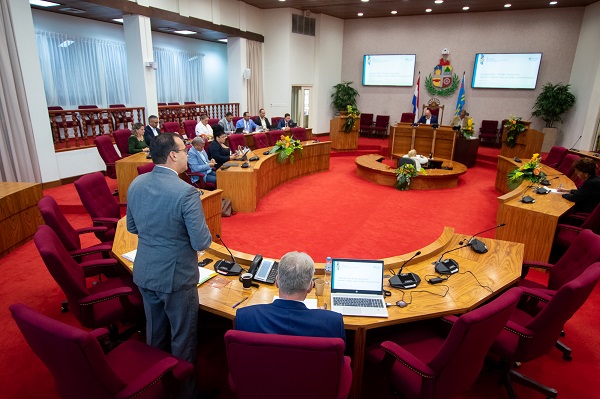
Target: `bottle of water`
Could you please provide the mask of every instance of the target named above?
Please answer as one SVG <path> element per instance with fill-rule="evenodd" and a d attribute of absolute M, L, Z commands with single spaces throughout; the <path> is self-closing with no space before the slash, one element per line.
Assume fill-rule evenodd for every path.
<path fill-rule="evenodd" d="M 331 279 L 332 267 L 332 261 L 331 257 L 327 257 L 326 260 L 324 272 L 325 272 L 325 280 L 326 284 L 330 284 Z"/>

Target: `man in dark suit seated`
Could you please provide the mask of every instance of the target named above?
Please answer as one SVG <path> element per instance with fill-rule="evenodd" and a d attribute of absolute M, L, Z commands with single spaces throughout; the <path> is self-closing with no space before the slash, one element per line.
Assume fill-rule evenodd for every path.
<path fill-rule="evenodd" d="M 438 117 L 434 115 L 432 115 L 430 108 L 426 108 L 424 113 L 418 121 L 419 124 L 425 124 L 438 125 Z"/>
<path fill-rule="evenodd" d="M 151 147 L 152 140 L 161 133 L 161 132 L 158 126 L 159 122 L 158 116 L 152 115 L 148 119 L 148 124 L 144 130 L 144 140 L 147 146 Z"/>
<path fill-rule="evenodd" d="M 253 120 L 256 125 L 264 131 L 267 131 L 271 129 L 271 124 L 269 120 L 266 116 L 266 112 L 263 107 L 259 111 L 259 116 L 254 119 Z"/>
<path fill-rule="evenodd" d="M 317 309 L 308 309 L 303 302 L 307 295 L 313 289 L 314 262 L 307 254 L 298 252 L 291 252 L 284 255 L 280 260 L 276 283 L 279 290 L 279 298 L 270 304 L 263 304 L 245 307 L 237 310 L 235 322 L 235 329 L 251 332 L 286 335 L 341 338 L 345 341 L 345 334 L 343 318 L 341 314 L 327 310 Z"/>
<path fill-rule="evenodd" d="M 291 114 L 287 113 L 283 116 L 285 117 L 279 121 L 278 125 L 278 129 L 280 130 L 289 131 L 291 127 L 296 127 L 296 123 L 292 120 L 290 115 Z"/>

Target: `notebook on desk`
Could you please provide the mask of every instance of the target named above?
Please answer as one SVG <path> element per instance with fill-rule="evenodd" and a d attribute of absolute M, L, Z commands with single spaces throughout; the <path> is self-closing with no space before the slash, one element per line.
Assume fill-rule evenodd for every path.
<path fill-rule="evenodd" d="M 382 260 L 336 259 L 332 259 L 331 300 L 332 310 L 344 315 L 355 316 L 389 317 L 384 299 L 383 288 L 383 278 L 384 264 Z"/>

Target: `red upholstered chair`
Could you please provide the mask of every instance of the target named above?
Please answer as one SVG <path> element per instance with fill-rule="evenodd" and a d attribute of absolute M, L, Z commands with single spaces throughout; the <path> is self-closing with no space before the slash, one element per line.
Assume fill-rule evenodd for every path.
<path fill-rule="evenodd" d="M 375 124 L 372 129 L 374 134 L 381 134 L 382 136 L 386 136 L 387 134 L 387 130 L 389 125 L 389 121 L 390 117 L 386 115 L 377 115 L 375 122 Z"/>
<path fill-rule="evenodd" d="M 79 178 L 74 184 L 82 203 L 92 219 L 94 226 L 107 226 L 108 230 L 106 234 L 114 236 L 116 225 L 121 217 L 120 210 L 120 206 L 126 205 L 117 203 L 112 195 L 104 177 L 99 171 L 91 174 L 85 175 Z"/>
<path fill-rule="evenodd" d="M 179 129 L 180 129 L 179 123 L 177 122 L 165 122 L 163 125 L 163 132 L 168 132 L 175 133 L 179 134 L 180 133 Z"/>
<path fill-rule="evenodd" d="M 276 128 L 280 120 L 284 118 L 282 117 L 271 117 L 271 124 L 273 128 Z"/>
<path fill-rule="evenodd" d="M 481 143 L 488 142 L 492 142 L 492 147 L 496 147 L 501 145 L 499 132 L 498 127 L 498 120 L 482 120 L 480 129 L 479 130 L 479 138 L 481 139 Z"/>
<path fill-rule="evenodd" d="M 15 321 L 29 346 L 51 372 L 59 396 L 64 399 L 74 399 L 87 398 L 91 399 L 126 398 L 151 399 L 165 399 L 173 397 L 177 390 L 178 384 L 191 376 L 194 371 L 194 366 L 188 362 L 135 340 L 126 341 L 110 351 L 102 346 L 108 332 L 104 327 L 88 332 L 52 319 L 23 304 L 13 304 L 9 308 Z"/>
<path fill-rule="evenodd" d="M 102 114 L 99 113 L 91 117 L 89 115 L 84 117 L 84 121 L 89 128 L 93 122 L 95 126 L 99 126 L 100 124 L 107 125 L 111 124 L 111 128 L 114 128 L 113 121 L 109 119 L 107 114 L 103 112 Z M 95 110 L 100 108 L 96 105 L 79 105 L 78 108 L 80 110 Z"/>
<path fill-rule="evenodd" d="M 557 292 L 551 296 L 547 295 L 544 290 L 524 288 L 523 298 L 504 329 L 496 339 L 490 352 L 501 360 L 503 375 L 503 382 L 510 398 L 517 398 L 511 382 L 520 383 L 541 393 L 549 398 L 556 398 L 557 394 L 555 390 L 541 384 L 515 371 L 510 367 L 516 362 L 526 362 L 539 358 L 552 349 L 556 342 L 565 324 L 583 304 L 587 299 L 600 278 L 600 263 L 595 263 L 589 267 L 578 277 L 559 288 Z M 532 315 L 527 310 L 529 300 L 536 302 L 547 302 L 540 312 Z"/>
<path fill-rule="evenodd" d="M 200 189 L 212 191 L 217 188 L 215 183 L 205 182 L 204 179 L 205 174 L 200 172 L 192 172 L 189 167 L 182 176 L 184 181 L 193 186 Z M 196 182 L 192 182 L 192 176 L 200 177 Z"/>
<path fill-rule="evenodd" d="M 112 142 L 111 138 L 107 135 L 98 136 L 94 139 L 94 143 L 98 150 L 101 157 L 106 165 L 106 175 L 112 179 L 116 179 L 116 173 L 115 162 L 122 158 L 117 152 Z"/>
<path fill-rule="evenodd" d="M 401 116 L 400 122 L 405 123 L 414 123 L 415 119 L 415 114 L 413 113 L 402 113 Z"/>
<path fill-rule="evenodd" d="M 600 234 L 600 203 L 585 219 L 581 225 L 582 226 L 574 226 L 566 224 L 558 224 L 553 244 L 552 254 L 551 258 L 556 259 L 562 255 L 573 243 L 578 235 L 580 235 L 584 230 L 588 229 L 596 234 Z"/>
<path fill-rule="evenodd" d="M 112 113 L 111 114 L 114 120 L 115 129 L 118 129 L 122 124 L 123 128 L 127 128 L 129 124 L 134 122 L 133 115 L 131 111 L 120 111 L 122 112 L 117 111 Z M 126 108 L 126 104 L 110 104 L 108 108 Z"/>
<path fill-rule="evenodd" d="M 580 159 L 580 156 L 579 156 L 575 154 L 567 154 L 559 165 L 556 169 L 560 172 L 569 177 L 574 173 L 574 166 L 573 166 L 576 161 Z"/>
<path fill-rule="evenodd" d="M 80 120 L 79 120 L 75 114 L 71 115 L 65 115 L 64 121 L 63 118 L 60 114 L 58 115 L 55 114 L 56 125 L 60 133 L 60 129 L 63 129 L 63 136 L 59 138 L 62 142 L 63 139 L 68 137 L 68 133 L 67 129 L 74 129 L 74 126 L 77 126 L 79 133 L 80 134 L 84 133 L 83 132 Z M 48 109 L 50 111 L 54 111 L 63 110 L 63 107 L 59 106 L 49 106 Z"/>
<path fill-rule="evenodd" d="M 290 131 L 291 136 L 296 139 L 302 141 L 306 141 L 307 139 L 306 129 L 301 127 L 297 127 L 295 128 L 291 128 Z"/>
<path fill-rule="evenodd" d="M 169 102 L 168 105 L 170 106 L 181 105 L 179 102 Z"/>
<path fill-rule="evenodd" d="M 196 137 L 196 135 L 195 128 L 198 122 L 195 120 L 187 120 L 183 121 L 184 128 L 184 132 L 188 139 L 189 140 L 191 140 Z"/>
<path fill-rule="evenodd" d="M 88 268 L 114 268 L 114 259 L 102 259 L 79 264 L 73 260 L 54 231 L 49 226 L 40 225 L 34 237 L 35 244 L 48 270 L 67 298 L 69 307 L 74 315 L 84 327 L 90 328 L 109 327 L 116 337 L 118 331 L 117 322 L 140 322 L 144 320 L 144 315 L 142 299 L 140 294 L 130 275 L 111 278 L 97 283 L 87 288 L 84 270 Z"/>
<path fill-rule="evenodd" d="M 143 165 L 137 166 L 138 175 L 139 175 L 151 172 L 154 169 L 155 165 L 153 162 L 149 162 L 149 163 Z"/>
<path fill-rule="evenodd" d="M 121 154 L 121 157 L 126 157 L 130 155 L 128 151 L 129 147 L 128 141 L 131 134 L 130 129 L 121 129 L 113 131 L 113 136 L 118 149 Z"/>
<path fill-rule="evenodd" d="M 229 370 L 229 386 L 239 399 L 252 398 L 272 399 L 281 398 L 283 392 L 286 399 L 314 397 L 323 398 L 347 398 L 351 386 L 352 374 L 350 366 L 350 358 L 344 355 L 344 341 L 339 338 L 326 338 L 291 336 L 272 334 L 262 334 L 233 330 L 229 330 L 225 335 L 225 340 Z M 264 378 L 268 376 L 269 382 L 257 388 L 257 382 Z M 247 359 L 252 359 L 252 367 L 248 367 Z"/>
<path fill-rule="evenodd" d="M 160 106 L 167 106 L 167 103 L 163 102 L 158 102 L 157 105 Z"/>
<path fill-rule="evenodd" d="M 406 398 L 439 399 L 455 397 L 468 389 L 478 376 L 487 352 L 497 336 L 506 324 L 515 309 L 522 292 L 520 288 L 513 288 L 491 302 L 459 317 L 451 316 L 443 320 L 452 324 L 450 330 L 440 319 L 409 325 L 403 325 L 398 334 L 392 341 L 384 341 L 381 346 L 367 351 L 368 361 L 380 364 L 389 371 L 391 384 Z"/>
<path fill-rule="evenodd" d="M 197 103 L 193 101 L 192 101 L 186 101 L 185 100 L 184 105 L 192 105 Z"/>
<path fill-rule="evenodd" d="M 265 148 L 269 146 L 267 135 L 264 133 L 257 133 L 253 135 L 254 139 L 254 145 L 256 149 Z"/>
<path fill-rule="evenodd" d="M 238 147 L 245 147 L 245 138 L 243 134 L 232 134 L 228 136 L 229 146 L 229 148 L 234 152 L 238 150 Z"/>
<path fill-rule="evenodd" d="M 211 127 L 214 125 L 219 124 L 217 123 L 221 120 L 217 118 L 209 118 L 208 123 Z"/>
<path fill-rule="evenodd" d="M 44 196 L 38 203 L 38 207 L 45 223 L 55 232 L 68 252 L 77 262 L 81 262 L 86 256 L 94 254 L 101 254 L 106 258 L 110 258 L 110 253 L 112 249 L 112 237 L 108 237 L 104 234 L 109 230 L 106 226 L 97 226 L 78 229 L 74 229 L 64 216 L 54 198 L 50 196 Z M 80 235 L 93 232 L 104 242 L 86 248 L 82 248 L 80 239 Z"/>
<path fill-rule="evenodd" d="M 563 160 L 568 153 L 568 149 L 564 147 L 560 146 L 553 146 L 550 150 L 548 154 L 545 159 L 542 159 L 542 163 L 549 166 L 553 168 L 557 168 Z"/>
<path fill-rule="evenodd" d="M 244 119 L 243 118 L 242 116 L 234 116 L 232 120 L 234 127 L 240 119 Z"/>
<path fill-rule="evenodd" d="M 281 130 L 271 130 L 266 133 L 269 141 L 269 146 L 274 146 L 277 141 L 280 140 L 281 136 L 285 134 L 285 132 Z"/>
<path fill-rule="evenodd" d="M 372 113 L 362 113 L 360 116 L 360 128 L 359 133 L 364 133 L 371 134 L 372 132 L 372 128 L 374 116 Z"/>

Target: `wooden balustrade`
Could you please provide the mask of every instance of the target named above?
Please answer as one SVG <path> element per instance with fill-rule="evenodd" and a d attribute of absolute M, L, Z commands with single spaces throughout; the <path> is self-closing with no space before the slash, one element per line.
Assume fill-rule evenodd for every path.
<path fill-rule="evenodd" d="M 199 120 L 199 116 L 203 114 L 207 114 L 209 118 L 215 118 L 220 119 L 224 118 L 226 113 L 230 112 L 235 116 L 240 115 L 239 108 L 239 103 L 223 103 L 219 104 L 195 104 L 173 105 L 158 106 L 159 112 L 158 117 L 161 122 L 178 122 L 180 125 L 180 130 L 183 131 L 183 120 Z"/>

